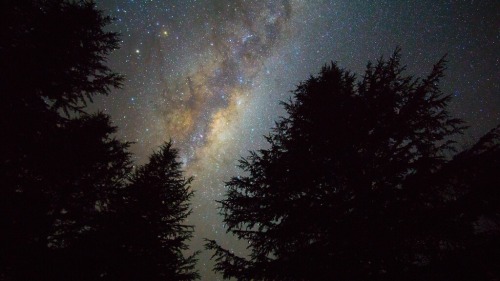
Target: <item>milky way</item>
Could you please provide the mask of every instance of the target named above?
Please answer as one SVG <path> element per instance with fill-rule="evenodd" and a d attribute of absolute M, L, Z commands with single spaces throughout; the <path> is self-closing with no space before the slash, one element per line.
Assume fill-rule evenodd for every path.
<path fill-rule="evenodd" d="M 122 47 L 110 57 L 110 67 L 128 77 L 123 89 L 116 91 L 108 97 L 97 100 L 96 107 L 110 114 L 119 128 L 119 138 L 136 142 L 132 148 L 138 164 L 145 163 L 148 155 L 163 142 L 172 139 L 179 151 L 187 176 L 195 176 L 193 214 L 188 221 L 197 227 L 191 249 L 202 250 L 203 238 L 215 239 L 237 253 L 244 254 L 244 244 L 226 235 L 215 201 L 224 197 L 224 182 L 239 172 L 235 166 L 239 157 L 247 155 L 248 151 L 265 146 L 263 137 L 283 113 L 278 101 L 286 100 L 296 85 L 318 71 L 323 64 L 332 61 L 360 73 L 368 60 L 375 60 L 381 55 L 389 55 L 397 45 L 403 48 L 403 61 L 408 64 L 408 70 L 418 75 L 426 74 L 436 60 L 446 53 L 449 61 L 447 75 L 442 86 L 444 91 L 455 96 L 451 108 L 455 115 L 469 121 L 472 127 L 462 141 L 470 142 L 500 122 L 500 54 L 500 6 L 498 1 L 343 1 L 261 0 L 219 1 L 215 0 L 143 1 L 100 0 L 97 5 L 118 20 L 109 29 L 122 33 Z M 203 280 L 218 280 L 212 272 L 208 252 L 200 256 L 199 268 Z"/>

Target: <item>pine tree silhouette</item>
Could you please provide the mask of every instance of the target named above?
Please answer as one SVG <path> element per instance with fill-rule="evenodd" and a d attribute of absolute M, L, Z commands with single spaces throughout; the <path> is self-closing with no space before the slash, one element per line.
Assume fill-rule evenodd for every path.
<path fill-rule="evenodd" d="M 180 224 L 189 213 L 189 199 L 193 194 L 187 189 L 191 179 L 183 180 L 179 165 L 175 160 L 176 152 L 168 144 L 150 158 L 151 162 L 133 173 L 128 143 L 117 140 L 109 116 L 102 113 L 92 114 L 85 113 L 85 106 L 96 95 L 107 95 L 113 87 L 119 87 L 124 79 L 106 66 L 106 58 L 118 45 L 119 39 L 116 33 L 103 31 L 112 20 L 97 9 L 93 1 L 36 0 L 18 1 L 7 0 L 0 3 L 0 77 L 0 128 L 2 132 L 2 145 L 0 151 L 0 280 L 195 280 L 198 276 L 194 269 L 195 255 L 184 258 L 182 251 L 188 251 L 186 242 L 191 235 L 193 228 Z"/>
<path fill-rule="evenodd" d="M 219 202 L 228 231 L 249 242 L 250 257 L 238 257 L 211 240 L 207 240 L 206 249 L 213 250 L 216 263 L 215 270 L 228 279 L 253 280 L 423 280 L 424 271 L 434 269 L 429 279 L 442 274 L 433 265 L 441 262 L 445 253 L 440 244 L 445 238 L 436 223 L 444 223 L 436 216 L 444 207 L 436 175 L 448 162 L 446 155 L 455 149 L 451 137 L 464 129 L 462 120 L 450 117 L 446 107 L 451 97 L 442 93 L 438 85 L 445 68 L 445 60 L 441 59 L 426 78 L 418 79 L 404 75 L 405 67 L 400 64 L 400 52 L 398 48 L 388 60 L 381 59 L 375 64 L 369 63 L 359 82 L 355 75 L 332 64 L 324 67 L 319 74 L 300 84 L 294 92 L 293 99 L 283 104 L 288 114 L 279 121 L 267 139 L 270 148 L 257 151 L 239 162 L 246 176 L 234 177 L 227 184 L 227 198 Z"/>
<path fill-rule="evenodd" d="M 118 46 L 119 39 L 115 33 L 102 31 L 111 19 L 100 12 L 92 1 L 7 1 L 2 2 L 0 12 L 0 77 L 0 127 L 4 136 L 0 150 L 1 157 L 0 178 L 2 183 L 0 189 L 0 227 L 2 231 L 0 238 L 0 278 L 8 280 L 40 280 L 55 248 L 65 246 L 90 223 L 95 203 L 105 203 L 103 197 L 112 187 L 109 182 L 123 176 L 129 162 L 126 150 L 128 144 L 116 141 L 110 136 L 114 131 L 105 115 L 88 116 L 82 110 L 86 101 L 90 101 L 93 95 L 108 94 L 111 88 L 119 86 L 122 80 L 121 76 L 111 71 L 105 64 L 105 57 Z M 119 185 L 120 179 L 112 184 Z"/>
<path fill-rule="evenodd" d="M 437 222 L 435 232 L 440 234 L 440 258 L 437 263 L 433 264 L 433 272 L 439 272 L 442 279 L 465 280 L 496 280 L 500 278 L 500 270 L 498 266 L 500 259 L 500 180 L 497 174 L 500 169 L 500 126 L 499 125 L 480 139 L 476 144 L 458 154 L 434 176 L 433 182 L 438 186 L 440 191 L 439 195 L 441 206 L 433 215 L 433 220 Z"/>
<path fill-rule="evenodd" d="M 183 224 L 191 212 L 189 202 L 194 193 L 190 189 L 190 184 L 193 178 L 184 178 L 180 162 L 176 159 L 179 153 L 172 147 L 172 143 L 168 142 L 161 147 L 159 151 L 152 154 L 147 164 L 138 168 L 132 177 L 130 187 L 128 188 L 129 202 L 126 207 L 127 219 L 129 223 L 130 244 L 133 248 L 132 254 L 136 256 L 146 268 L 138 269 L 141 273 L 138 277 L 144 280 L 194 280 L 200 277 L 194 269 L 197 253 L 185 257 L 183 252 L 189 249 L 187 244 L 193 233 L 193 226 Z"/>

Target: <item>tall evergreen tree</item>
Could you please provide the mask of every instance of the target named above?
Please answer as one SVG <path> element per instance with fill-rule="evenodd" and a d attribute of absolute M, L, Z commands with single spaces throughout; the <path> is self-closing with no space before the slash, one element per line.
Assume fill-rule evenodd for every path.
<path fill-rule="evenodd" d="M 2 133 L 0 172 L 0 229 L 0 280 L 35 280 L 60 278 L 68 281 L 62 273 L 66 268 L 55 262 L 62 259 L 62 253 L 73 247 L 81 237 L 97 230 L 101 215 L 109 210 L 111 195 L 124 185 L 127 174 L 131 167 L 126 143 L 115 140 L 112 136 L 116 129 L 110 125 L 108 117 L 102 114 L 88 115 L 83 111 L 85 104 L 95 95 L 108 94 L 111 88 L 120 86 L 122 77 L 109 69 L 105 63 L 107 55 L 119 46 L 117 33 L 103 31 L 105 26 L 112 20 L 96 8 L 93 1 L 36 0 L 18 1 L 6 0 L 0 4 L 0 77 L 0 129 Z"/>
<path fill-rule="evenodd" d="M 434 220 L 440 224 L 436 228 L 441 234 L 442 257 L 437 263 L 432 265 L 434 269 L 440 268 L 448 274 L 442 274 L 443 279 L 464 280 L 498 280 L 500 276 L 500 225 L 500 179 L 497 174 L 500 169 L 500 126 L 499 125 L 480 139 L 476 144 L 458 154 L 434 176 L 433 182 L 439 187 L 443 207 L 433 214 Z"/>
<path fill-rule="evenodd" d="M 434 225 L 429 223 L 429 215 L 438 208 L 435 185 L 430 184 L 432 177 L 447 161 L 445 155 L 453 150 L 453 141 L 449 138 L 463 129 L 461 120 L 450 117 L 446 107 L 451 97 L 442 93 L 438 85 L 444 70 L 444 58 L 435 64 L 430 74 L 421 80 L 404 74 L 405 68 L 400 62 L 399 48 L 388 60 L 381 59 L 375 64 L 369 63 L 364 74 L 358 82 L 355 75 L 332 64 L 324 67 L 319 73 L 298 86 L 291 101 L 283 104 L 289 116 L 281 119 L 267 138 L 270 148 L 252 152 L 250 156 L 241 160 L 240 167 L 246 175 L 232 178 L 227 184 L 227 198 L 220 202 L 227 229 L 241 239 L 248 240 L 250 256 L 246 258 L 236 256 L 213 241 L 208 241 L 206 248 L 214 251 L 215 269 L 225 277 L 240 280 L 375 280 L 419 279 L 416 274 L 441 257 L 438 233 Z"/>
<path fill-rule="evenodd" d="M 2 2 L 0 33 L 2 40 L 0 44 L 0 72 L 3 78 L 0 84 L 2 95 L 2 106 L 6 109 L 13 108 L 17 110 L 30 106 L 30 110 L 59 109 L 70 111 L 79 111 L 94 95 L 108 94 L 112 87 L 119 87 L 124 78 L 111 70 L 105 63 L 108 55 L 120 46 L 117 33 L 104 31 L 104 27 L 111 23 L 112 19 L 98 10 L 93 0 L 27 0 L 21 1 L 7 0 Z"/>
<path fill-rule="evenodd" d="M 189 202 L 194 193 L 190 189 L 191 178 L 185 178 L 181 169 L 181 163 L 177 160 L 178 152 L 172 147 L 172 143 L 168 142 L 161 147 L 159 151 L 152 154 L 149 159 L 149 163 L 137 168 L 131 179 L 131 184 L 128 190 L 128 203 L 126 207 L 127 225 L 125 232 L 130 239 L 131 253 L 139 263 L 135 264 L 139 279 L 146 280 L 194 280 L 200 277 L 194 269 L 197 253 L 184 257 L 188 248 L 187 244 L 193 233 L 193 227 L 184 223 L 191 212 Z"/>
<path fill-rule="evenodd" d="M 129 144 L 116 140 L 113 136 L 116 128 L 111 126 L 109 116 L 99 113 L 69 120 L 53 138 L 54 142 L 49 151 L 56 162 L 51 162 L 45 169 L 44 175 L 49 175 L 40 184 L 50 204 L 47 215 L 50 223 L 47 233 L 39 238 L 45 243 L 44 252 L 31 261 L 21 260 L 15 271 L 17 280 L 33 280 L 37 279 L 58 280 L 111 280 L 102 277 L 122 269 L 117 267 L 110 268 L 110 264 L 120 260 L 120 248 L 125 246 L 114 241 L 116 237 L 109 237 L 105 235 L 111 230 L 113 221 L 123 209 L 122 198 L 132 166 L 128 149 Z"/>
<path fill-rule="evenodd" d="M 119 46 L 117 33 L 103 31 L 111 19 L 96 8 L 94 1 L 38 0 L 16 1 L 7 0 L 0 3 L 0 77 L 0 123 L 3 139 L 0 154 L 0 275 L 1 280 L 191 280 L 198 276 L 194 269 L 195 255 L 184 258 L 182 251 L 187 251 L 186 241 L 191 237 L 192 228 L 181 223 L 189 213 L 189 199 L 193 194 L 187 189 L 191 179 L 183 179 L 179 163 L 175 161 L 176 152 L 168 144 L 152 156 L 150 163 L 138 169 L 131 178 L 132 166 L 127 143 L 114 138 L 115 129 L 107 116 L 101 113 L 90 115 L 85 112 L 85 106 L 95 95 L 108 94 L 113 87 L 119 87 L 124 79 L 106 66 L 106 57 Z"/>

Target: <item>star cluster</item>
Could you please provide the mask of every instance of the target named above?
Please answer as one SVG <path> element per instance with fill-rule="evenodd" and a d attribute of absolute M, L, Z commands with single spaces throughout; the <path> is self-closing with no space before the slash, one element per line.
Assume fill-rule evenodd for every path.
<path fill-rule="evenodd" d="M 225 234 L 215 201 L 224 195 L 224 182 L 239 172 L 235 167 L 240 156 L 247 155 L 248 151 L 265 146 L 263 137 L 283 111 L 278 102 L 288 98 L 295 85 L 318 71 L 322 65 L 334 60 L 344 67 L 361 74 L 367 60 L 376 60 L 381 55 L 387 56 L 399 45 L 403 50 L 403 59 L 408 65 L 408 72 L 423 76 L 430 71 L 432 64 L 446 53 L 449 64 L 441 89 L 455 97 L 451 107 L 454 115 L 469 121 L 471 128 L 462 141 L 467 144 L 500 122 L 500 4 L 496 1 L 410 1 L 244 0 L 180 0 L 176 1 L 100 0 L 98 6 L 117 19 L 110 29 L 121 33 L 122 47 L 113 54 L 109 63 L 113 69 L 126 75 L 125 88 L 97 101 L 96 107 L 110 114 L 120 129 L 119 138 L 136 142 L 133 148 L 137 163 L 145 163 L 148 155 L 163 142 L 171 138 L 179 150 L 187 175 L 196 177 L 193 186 L 196 196 L 192 203 L 194 211 L 188 222 L 197 227 L 192 250 L 201 250 L 204 237 L 220 240 L 222 245 L 242 254 L 245 246 Z M 200 258 L 199 265 L 203 280 L 218 280 L 211 270 L 210 255 L 205 253 Z"/>

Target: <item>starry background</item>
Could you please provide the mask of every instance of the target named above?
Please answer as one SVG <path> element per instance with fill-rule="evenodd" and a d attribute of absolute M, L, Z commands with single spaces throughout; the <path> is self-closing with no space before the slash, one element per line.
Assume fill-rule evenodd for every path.
<path fill-rule="evenodd" d="M 458 140 L 464 148 L 500 122 L 500 4 L 498 0 L 454 1 L 448 0 L 390 1 L 266 0 L 98 0 L 98 7 L 117 19 L 109 29 L 121 33 L 122 46 L 110 56 L 109 65 L 116 71 L 127 76 L 124 88 L 97 100 L 94 106 L 111 115 L 119 129 L 118 138 L 135 142 L 132 149 L 137 164 L 145 163 L 149 154 L 165 141 L 172 139 L 180 154 L 187 176 L 195 176 L 193 211 L 188 223 L 195 225 L 195 234 L 191 244 L 192 250 L 203 250 L 203 238 L 215 239 L 238 254 L 245 255 L 245 243 L 226 234 L 215 201 L 224 197 L 224 181 L 239 173 L 236 165 L 239 157 L 247 155 L 248 151 L 265 147 L 264 138 L 279 116 L 285 114 L 278 101 L 288 99 L 296 85 L 319 71 L 322 65 L 331 61 L 360 74 L 369 60 L 375 61 L 382 55 L 389 56 L 397 45 L 402 47 L 403 62 L 408 65 L 408 73 L 420 76 L 429 73 L 433 64 L 447 53 L 448 69 L 441 85 L 444 92 L 455 96 L 450 108 L 454 115 L 467 121 L 471 128 Z M 220 280 L 211 270 L 210 253 L 201 253 L 198 265 L 203 280 Z"/>

